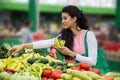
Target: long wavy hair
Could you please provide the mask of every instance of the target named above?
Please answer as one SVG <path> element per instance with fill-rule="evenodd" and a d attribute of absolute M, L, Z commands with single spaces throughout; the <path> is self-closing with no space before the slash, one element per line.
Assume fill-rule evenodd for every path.
<path fill-rule="evenodd" d="M 87 29 L 89 29 L 86 17 L 85 17 L 84 13 L 75 6 L 70 5 L 68 6 L 67 6 L 62 9 L 62 14 L 64 12 L 68 14 L 69 14 L 69 15 L 71 18 L 76 17 L 77 18 L 76 23 L 77 26 L 81 29 L 89 30 Z M 62 29 L 60 33 L 62 35 L 58 37 L 60 38 L 59 39 L 65 40 L 66 41 L 65 46 L 67 47 L 71 50 L 73 50 L 73 44 L 74 36 L 73 32 L 69 29 Z M 76 28 L 77 30 L 77 27 Z"/>

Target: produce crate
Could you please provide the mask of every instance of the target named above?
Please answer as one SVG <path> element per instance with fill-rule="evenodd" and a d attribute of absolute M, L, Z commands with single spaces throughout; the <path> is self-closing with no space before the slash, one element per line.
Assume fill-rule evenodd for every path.
<path fill-rule="evenodd" d="M 109 68 L 110 66 L 111 71 L 120 72 L 120 67 L 119 69 L 120 63 L 120 51 L 118 52 L 110 51 L 106 51 L 106 55 L 108 60 Z"/>
<path fill-rule="evenodd" d="M 106 51 L 106 55 L 108 60 L 111 60 L 120 62 L 120 50 L 118 53 L 114 52 L 110 51 L 112 52 L 109 51 Z"/>
<path fill-rule="evenodd" d="M 120 67 L 119 69 L 120 63 L 120 61 L 108 60 L 109 68 L 110 66 L 111 71 L 120 72 Z"/>

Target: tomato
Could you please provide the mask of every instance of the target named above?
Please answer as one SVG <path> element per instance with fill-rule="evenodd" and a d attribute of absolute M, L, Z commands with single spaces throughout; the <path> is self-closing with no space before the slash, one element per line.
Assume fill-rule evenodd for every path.
<path fill-rule="evenodd" d="M 74 66 L 69 69 L 73 70 L 79 70 L 79 67 L 76 67 Z"/>
<path fill-rule="evenodd" d="M 62 74 L 62 70 L 58 69 L 59 70 L 54 70 L 54 72 L 58 72 L 58 73 Z"/>
<path fill-rule="evenodd" d="M 87 72 L 90 68 L 89 64 L 85 62 L 81 62 L 79 66 L 79 70 L 82 69 L 87 70 Z"/>
<path fill-rule="evenodd" d="M 93 68 L 92 71 L 93 72 L 97 73 L 95 74 L 100 74 L 100 70 L 99 70 L 95 68 Z"/>
<path fill-rule="evenodd" d="M 44 69 L 43 71 L 43 75 L 44 77 L 48 77 L 52 74 L 52 70 L 50 69 Z"/>
<path fill-rule="evenodd" d="M 49 78 L 46 80 L 55 80 L 53 78 Z"/>
<path fill-rule="evenodd" d="M 51 77 L 56 80 L 56 79 L 60 79 L 60 74 L 61 76 L 62 72 L 61 70 L 56 70 L 52 72 Z"/>
<path fill-rule="evenodd" d="M 43 77 L 42 80 L 48 80 L 47 77 Z"/>

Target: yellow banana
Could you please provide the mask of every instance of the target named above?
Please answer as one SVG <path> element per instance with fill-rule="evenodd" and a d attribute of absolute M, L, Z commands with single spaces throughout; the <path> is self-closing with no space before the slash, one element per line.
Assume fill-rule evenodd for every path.
<path fill-rule="evenodd" d="M 65 40 L 60 40 L 60 41 L 56 38 L 55 37 L 54 43 L 56 46 L 57 47 L 64 47 L 65 43 Z"/>
<path fill-rule="evenodd" d="M 55 43 L 56 47 L 60 47 L 60 44 L 58 39 L 56 37 L 54 40 L 54 45 Z"/>
<path fill-rule="evenodd" d="M 65 43 L 65 40 L 61 40 L 60 42 L 60 46 L 63 47 L 64 47 Z"/>

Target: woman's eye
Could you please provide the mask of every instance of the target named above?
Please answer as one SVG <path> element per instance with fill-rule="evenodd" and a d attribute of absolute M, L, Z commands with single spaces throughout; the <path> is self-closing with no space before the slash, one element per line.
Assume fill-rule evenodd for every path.
<path fill-rule="evenodd" d="M 68 19 L 66 18 L 65 16 L 64 20 Z"/>

